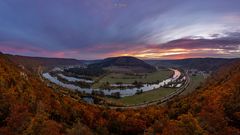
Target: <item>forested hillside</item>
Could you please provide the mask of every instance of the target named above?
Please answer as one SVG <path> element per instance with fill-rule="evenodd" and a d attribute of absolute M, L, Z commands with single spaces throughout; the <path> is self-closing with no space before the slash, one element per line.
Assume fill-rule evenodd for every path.
<path fill-rule="evenodd" d="M 113 110 L 86 104 L 63 95 L 48 87 L 34 75 L 22 69 L 13 63 L 4 55 L 0 53 L 0 135 L 20 135 L 24 134 L 45 135 L 59 135 L 63 134 L 74 135 L 85 134 L 83 135 L 100 134 L 104 135 L 111 134 L 144 134 L 153 134 L 157 133 L 165 135 L 171 135 L 216 134 L 214 135 L 240 134 L 239 128 L 240 122 L 240 62 L 237 61 L 222 69 L 215 73 L 213 77 L 209 78 L 206 84 L 205 84 L 194 93 L 185 97 L 180 97 L 169 103 L 164 107 L 158 106 L 153 106 L 136 110 L 132 109 L 123 110 L 119 109 Z"/>
<path fill-rule="evenodd" d="M 94 69 L 101 68 L 99 69 L 106 68 L 116 67 L 119 68 L 125 68 L 127 70 L 132 70 L 134 72 L 152 72 L 156 71 L 155 67 L 151 65 L 148 64 L 142 60 L 139 59 L 134 57 L 126 56 L 122 56 L 120 57 L 113 57 L 107 58 L 99 62 L 91 64 L 87 67 Z M 118 72 L 120 71 L 118 70 L 117 70 Z"/>
<path fill-rule="evenodd" d="M 222 58 L 187 58 L 189 59 L 173 60 L 147 60 L 145 61 L 154 65 L 163 66 L 173 66 L 180 67 L 186 69 L 197 69 L 203 71 L 214 71 L 220 68 L 221 67 L 232 63 L 233 61 L 240 60 L 239 58 L 228 58 L 230 59 Z"/>
<path fill-rule="evenodd" d="M 6 54 L 6 57 L 12 61 L 13 62 L 17 64 L 18 64 L 22 65 L 28 69 L 32 70 L 36 70 L 39 66 L 47 68 L 54 68 L 56 66 L 60 66 L 77 65 L 81 65 L 86 61 L 82 60 L 71 59 L 61 58 L 52 58 L 36 57 L 32 57 L 24 56 L 14 55 Z"/>

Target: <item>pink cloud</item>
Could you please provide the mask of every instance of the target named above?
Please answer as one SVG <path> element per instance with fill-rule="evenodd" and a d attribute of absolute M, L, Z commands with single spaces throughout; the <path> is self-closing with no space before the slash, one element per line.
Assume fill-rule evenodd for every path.
<path fill-rule="evenodd" d="M 65 56 L 65 52 L 61 51 L 51 51 L 40 48 L 35 47 L 31 45 L 26 44 L 18 42 L 14 42 L 10 41 L 12 42 L 0 42 L 0 51 L 6 53 L 21 55 L 39 56 L 42 57 L 51 57 L 64 58 Z"/>
<path fill-rule="evenodd" d="M 80 49 L 71 49 L 55 51 L 48 50 L 41 48 L 33 47 L 35 46 L 27 44 L 12 42 L 0 42 L 0 51 L 7 53 L 13 54 L 34 56 L 45 57 L 67 58 L 84 59 L 100 59 L 108 57 L 119 56 L 133 56 L 138 57 L 144 59 L 177 59 L 199 57 L 234 57 L 239 56 L 239 49 L 235 49 L 235 45 L 230 46 L 233 42 L 223 42 L 221 41 L 213 42 L 213 40 L 209 41 L 204 40 L 200 40 L 182 39 L 183 40 L 178 40 L 170 42 L 165 44 L 159 45 L 149 45 L 141 44 L 137 45 L 125 44 L 115 44 L 111 45 L 107 44 L 96 45 L 91 48 L 88 47 Z M 213 43 L 217 43 L 216 45 Z M 225 45 L 223 44 L 228 43 Z M 222 45 L 222 47 L 219 46 Z"/>

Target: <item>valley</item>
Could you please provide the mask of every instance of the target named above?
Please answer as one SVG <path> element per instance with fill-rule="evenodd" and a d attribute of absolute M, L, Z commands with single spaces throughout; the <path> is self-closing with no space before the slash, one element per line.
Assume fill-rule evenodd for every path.
<path fill-rule="evenodd" d="M 60 67 L 56 67 L 48 72 L 42 74 L 45 79 L 51 83 L 55 84 L 73 91 L 81 92 L 84 95 L 82 100 L 92 104 L 108 105 L 109 107 L 114 106 L 130 108 L 131 107 L 138 107 L 155 104 L 160 104 L 170 100 L 174 97 L 182 93 L 188 93 L 186 91 L 190 92 L 194 89 L 199 86 L 204 79 L 202 74 L 194 74 L 189 75 L 187 70 L 179 69 L 166 68 L 162 67 L 160 68 L 156 66 L 156 70 L 152 72 L 132 72 L 131 67 L 124 62 L 124 67 L 120 65 L 121 69 L 128 67 L 123 73 L 123 70 L 117 71 L 108 70 L 105 66 L 104 69 L 98 68 L 97 74 L 92 74 L 91 69 L 93 66 L 74 67 L 74 66 L 62 68 Z M 101 63 L 97 65 L 105 65 Z M 123 59 L 120 56 L 119 59 Z M 127 59 L 124 57 L 125 61 Z"/>
<path fill-rule="evenodd" d="M 240 5 L 240 0 L 152 0 L 0 0 L 0 135 L 240 135 Z"/>
<path fill-rule="evenodd" d="M 37 68 L 39 72 L 35 73 L 30 71 L 36 71 L 34 64 L 28 69 L 26 69 L 23 62 L 20 66 L 6 57 L 6 55 L 0 54 L 0 84 L 1 90 L 0 100 L 1 104 L 0 109 L 1 113 L 0 130 L 0 134 L 16 133 L 21 134 L 25 133 L 40 134 L 63 134 L 72 135 L 72 132 L 79 132 L 82 134 L 129 134 L 160 133 L 168 134 L 183 133 L 191 134 L 195 132 L 211 134 L 213 133 L 236 134 L 240 133 L 237 127 L 238 119 L 237 113 L 238 113 L 239 67 L 239 60 L 230 64 L 232 66 L 225 66 L 209 75 L 208 76 L 206 71 L 201 71 L 194 69 L 185 69 L 173 67 L 158 67 L 156 71 L 142 73 L 137 70 L 137 73 L 123 72 L 116 73 L 116 71 L 96 70 L 93 74 L 87 70 L 78 69 L 86 66 L 72 66 L 55 66 L 51 68 Z M 149 78 L 143 84 L 149 83 L 150 86 L 155 85 L 155 81 L 159 83 L 165 80 L 172 79 L 179 80 L 175 83 L 171 83 L 165 86 L 129 96 L 117 97 L 100 95 L 96 92 L 87 94 L 87 90 L 93 89 L 82 83 L 77 83 L 78 81 L 93 84 L 98 80 L 100 76 L 107 77 L 113 79 L 111 83 L 114 84 L 120 80 L 124 81 L 121 91 L 125 91 L 127 86 L 129 90 L 135 89 L 136 86 L 129 86 L 130 82 L 134 84 L 133 78 L 141 82 L 140 73 L 142 78 Z M 47 74 L 59 82 L 54 83 L 42 77 L 42 74 Z M 182 77 L 187 77 L 180 88 L 176 87 Z M 74 86 L 75 89 L 61 87 L 58 83 L 62 83 L 68 86 Z M 187 124 L 194 123 L 193 126 L 186 126 L 182 127 L 181 123 Z M 69 71 L 77 71 L 81 71 L 76 74 L 71 74 Z M 86 93 L 77 91 L 79 86 L 79 90 L 86 89 Z M 202 121 L 208 124 L 207 127 L 201 124 Z M 110 89 L 107 91 L 113 91 L 117 89 Z M 80 89 L 80 85 L 86 87 Z M 120 87 L 119 84 L 113 87 Z M 226 120 L 224 117 L 230 117 Z M 174 130 L 182 130 L 180 132 Z M 229 74 L 233 75 L 230 78 Z M 75 68 L 73 70 L 68 69 Z"/>

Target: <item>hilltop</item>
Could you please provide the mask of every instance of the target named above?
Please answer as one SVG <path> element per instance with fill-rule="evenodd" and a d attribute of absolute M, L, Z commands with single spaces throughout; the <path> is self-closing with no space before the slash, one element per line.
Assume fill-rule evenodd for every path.
<path fill-rule="evenodd" d="M 133 73 L 140 72 L 152 72 L 156 70 L 155 67 L 154 67 L 149 64 L 148 64 L 142 60 L 138 59 L 134 57 L 126 56 L 122 56 L 120 57 L 113 57 L 107 58 L 97 63 L 91 64 L 88 66 L 91 68 L 101 68 L 109 70 L 115 72 L 135 72 Z"/>

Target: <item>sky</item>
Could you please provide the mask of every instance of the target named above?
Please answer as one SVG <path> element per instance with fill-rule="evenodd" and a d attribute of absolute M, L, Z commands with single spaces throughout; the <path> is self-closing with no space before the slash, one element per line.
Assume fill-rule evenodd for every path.
<path fill-rule="evenodd" d="M 70 58 L 91 60 L 89 59 L 100 59 L 115 56 L 133 56 L 144 59 L 177 59 L 203 57 L 218 57 L 227 58 L 240 57 L 240 0 L 0 0 L 0 51 L 6 53 L 21 55 L 47 57 Z"/>

